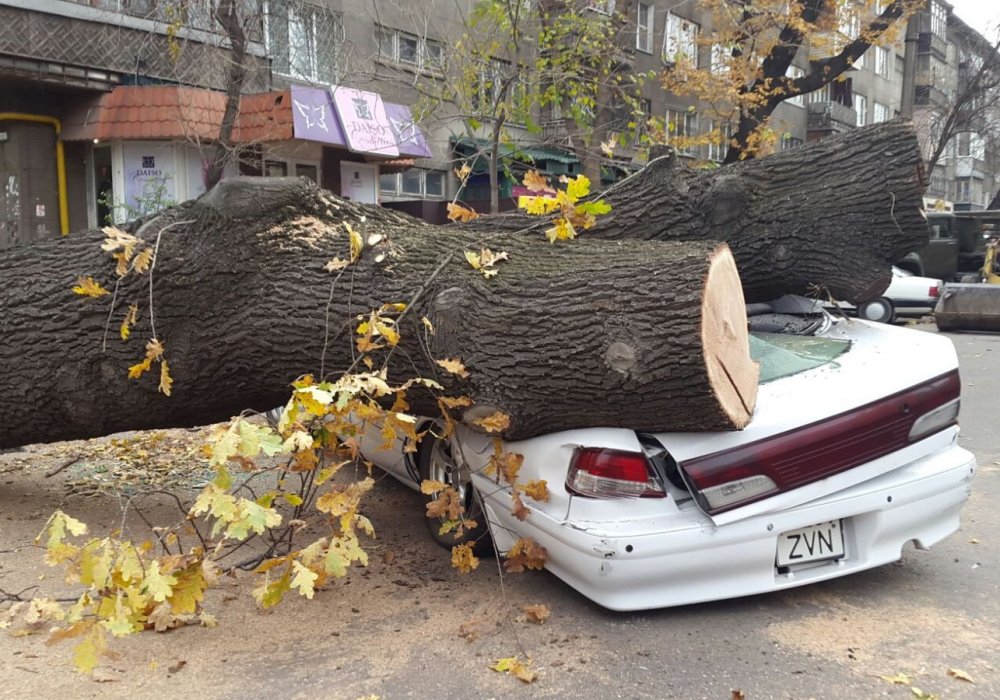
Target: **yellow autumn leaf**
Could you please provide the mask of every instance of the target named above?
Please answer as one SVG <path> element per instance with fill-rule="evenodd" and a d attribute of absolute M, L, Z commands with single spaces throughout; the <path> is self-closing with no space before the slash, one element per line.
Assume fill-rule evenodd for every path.
<path fill-rule="evenodd" d="M 165 395 L 169 397 L 171 394 L 172 385 L 174 381 L 169 372 L 168 363 L 164 358 L 161 363 L 160 382 L 159 380 L 158 390 Z"/>
<path fill-rule="evenodd" d="M 122 322 L 120 328 L 120 336 L 123 341 L 127 341 L 131 333 L 131 327 L 137 322 L 138 305 L 135 304 L 130 305 Z"/>
<path fill-rule="evenodd" d="M 574 178 L 566 178 L 566 193 L 568 197 L 575 201 L 587 196 L 590 192 L 591 181 L 585 175 L 581 174 Z"/>
<path fill-rule="evenodd" d="M 913 680 L 907 675 L 902 673 L 898 673 L 891 676 L 880 676 L 880 679 L 895 685 L 909 685 Z"/>
<path fill-rule="evenodd" d="M 104 652 L 106 645 L 103 629 L 94 623 L 90 632 L 74 649 L 73 662 L 76 669 L 81 673 L 90 674 L 96 666 L 99 656 Z"/>
<path fill-rule="evenodd" d="M 147 247 L 138 253 L 135 257 L 133 265 L 136 272 L 142 274 L 148 270 L 153 260 L 154 251 L 151 247 Z"/>
<path fill-rule="evenodd" d="M 464 379 L 470 376 L 464 365 L 459 358 L 449 358 L 442 360 L 437 360 L 436 363 L 448 372 Z"/>
<path fill-rule="evenodd" d="M 452 221 L 458 221 L 464 223 L 466 223 L 478 217 L 478 214 L 473 210 L 465 207 L 454 202 L 449 202 L 447 205 L 447 218 Z"/>
<path fill-rule="evenodd" d="M 479 256 L 477 253 L 470 251 L 464 251 L 465 257 L 468 262 L 473 269 L 477 270 L 481 270 L 481 265 Z"/>
<path fill-rule="evenodd" d="M 89 276 L 80 276 L 77 281 L 77 285 L 72 287 L 72 291 L 78 295 L 91 298 L 98 298 L 108 294 L 110 292 Z"/>
<path fill-rule="evenodd" d="M 332 272 L 340 270 L 348 266 L 351 263 L 338 257 L 336 257 L 327 262 L 323 269 Z"/>
<path fill-rule="evenodd" d="M 526 172 L 522 180 L 523 185 L 528 189 L 537 192 L 554 192 L 555 190 L 550 186 L 546 177 L 542 175 L 539 171 L 533 169 Z"/>
<path fill-rule="evenodd" d="M 548 489 L 546 480 L 538 480 L 536 481 L 530 481 L 520 486 L 523 493 L 534 500 L 547 503 L 550 499 L 550 494 Z"/>
<path fill-rule="evenodd" d="M 422 316 L 420 320 L 431 335 L 435 335 L 435 330 L 432 323 L 426 316 Z"/>
<path fill-rule="evenodd" d="M 566 218 L 557 218 L 553 226 L 546 230 L 546 236 L 551 244 L 558 240 L 570 240 L 576 237 L 577 233 L 572 224 Z"/>
<path fill-rule="evenodd" d="M 363 248 L 363 240 L 360 234 L 349 223 L 345 222 L 344 225 L 348 233 L 350 242 L 350 252 L 351 262 L 355 262 L 360 258 Z"/>
<path fill-rule="evenodd" d="M 164 348 L 161 342 L 158 339 L 154 338 L 146 343 L 146 358 L 153 360 L 159 359 L 164 354 Z"/>
<path fill-rule="evenodd" d="M 129 367 L 128 372 L 128 378 L 132 379 L 136 379 L 151 368 L 151 359 L 147 357 L 141 362 Z"/>
<path fill-rule="evenodd" d="M 472 171 L 471 167 L 468 163 L 464 163 L 460 168 L 453 169 L 453 173 L 455 174 L 456 178 L 464 184 L 470 175 Z"/>
<path fill-rule="evenodd" d="M 557 199 L 547 196 L 524 196 L 518 198 L 518 207 L 524 210 L 527 214 L 539 216 L 548 214 L 558 209 L 560 204 Z"/>
<path fill-rule="evenodd" d="M 469 573 L 477 568 L 480 562 L 473 552 L 472 547 L 470 543 L 463 543 L 452 548 L 452 566 L 461 573 Z"/>
<path fill-rule="evenodd" d="M 487 432 L 494 433 L 500 433 L 510 427 L 510 416 L 502 412 L 498 411 L 484 417 L 471 422 L 482 428 Z"/>
<path fill-rule="evenodd" d="M 948 676 L 953 678 L 975 684 L 975 681 L 965 672 L 959 669 L 954 668 L 950 668 L 947 672 Z"/>
<path fill-rule="evenodd" d="M 300 594 L 309 599 L 313 599 L 315 591 L 314 585 L 319 575 L 297 561 L 293 560 L 292 565 L 294 573 L 290 586 L 299 590 Z"/>
<path fill-rule="evenodd" d="M 526 683 L 530 683 L 537 679 L 537 673 L 530 669 L 531 660 L 527 659 L 523 662 L 517 656 L 498 659 L 490 668 L 495 671 L 512 675 Z"/>
<path fill-rule="evenodd" d="M 532 623 L 540 624 L 547 620 L 552 615 L 550 610 L 545 604 L 534 604 L 532 605 L 525 605 L 521 608 L 524 615 L 524 619 Z"/>
<path fill-rule="evenodd" d="M 150 563 L 143 581 L 144 587 L 147 593 L 157 602 L 164 602 L 171 594 L 172 588 L 177 582 L 177 578 L 169 574 L 161 574 L 159 561 L 154 561 Z"/>
<path fill-rule="evenodd" d="M 420 485 L 420 492 L 426 495 L 432 495 L 440 492 L 448 488 L 448 485 L 438 480 L 423 480 Z"/>

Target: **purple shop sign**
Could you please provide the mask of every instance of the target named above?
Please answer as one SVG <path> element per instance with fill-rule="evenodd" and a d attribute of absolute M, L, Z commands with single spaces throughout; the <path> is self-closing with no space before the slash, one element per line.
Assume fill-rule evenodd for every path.
<path fill-rule="evenodd" d="M 329 91 L 322 89 L 292 85 L 289 90 L 292 102 L 293 136 L 296 138 L 344 146 L 348 144 L 334 111 L 334 107 Z"/>
<path fill-rule="evenodd" d="M 386 102 L 385 107 L 390 126 L 393 132 L 401 154 L 411 156 L 429 158 L 432 153 L 421 130 L 416 125 L 409 107 L 402 105 Z"/>
<path fill-rule="evenodd" d="M 351 151 L 392 157 L 396 157 L 400 154 L 395 135 L 387 117 L 385 105 L 379 94 L 340 86 L 332 86 L 330 90 L 340 123 L 347 140 L 347 144 Z"/>

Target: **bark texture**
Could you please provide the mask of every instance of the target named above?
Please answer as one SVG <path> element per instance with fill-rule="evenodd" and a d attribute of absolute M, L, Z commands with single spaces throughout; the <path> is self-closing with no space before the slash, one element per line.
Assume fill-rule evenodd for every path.
<path fill-rule="evenodd" d="M 878 296 L 890 284 L 890 265 L 927 243 L 928 229 L 921 211 L 925 183 L 919 146 L 910 121 L 892 120 L 759 159 L 745 161 L 714 170 L 694 170 L 681 166 L 670 156 L 655 159 L 645 168 L 601 195 L 615 207 L 612 212 L 584 235 L 589 239 L 631 240 L 727 241 L 736 258 L 747 302 L 769 301 L 785 294 L 826 295 L 855 304 Z M 517 213 L 473 221 L 468 227 L 482 231 L 533 229 L 546 227 L 534 219 Z"/>
<path fill-rule="evenodd" d="M 143 343 L 153 335 L 149 311 L 149 274 L 124 282 L 114 295 L 88 300 L 70 292 L 78 274 L 91 274 L 108 289 L 114 289 L 113 260 L 100 248 L 101 234 L 94 230 L 0 254 L 0 447 L 99 435 L 129 429 L 194 425 L 225 419 L 247 408 L 266 409 L 286 401 L 290 382 L 305 372 L 335 377 L 353 363 L 357 318 L 388 302 L 413 303 L 401 326 L 403 338 L 390 363 L 390 381 L 415 376 L 436 378 L 450 394 L 472 396 L 474 416 L 502 409 L 512 416 L 511 439 L 584 426 L 613 425 L 648 430 L 719 430 L 743 426 L 753 408 L 757 376 L 745 342 L 745 314 L 734 264 L 725 272 L 728 249 L 716 242 L 582 241 L 552 246 L 540 236 L 497 235 L 485 244 L 510 255 L 495 278 L 486 279 L 467 264 L 463 251 L 481 249 L 481 235 L 454 227 L 436 227 L 392 211 L 343 201 L 301 179 L 248 178 L 224 181 L 200 200 L 180 205 L 137 227 L 136 236 L 160 246 L 152 276 L 156 335 L 163 343 L 175 382 L 171 398 L 156 392 L 156 372 L 128 381 L 127 368 L 143 359 Z M 332 257 L 350 258 L 346 221 L 368 241 L 360 260 L 337 275 L 323 268 Z M 471 374 L 466 381 L 445 373 L 431 360 L 460 356 Z M 131 303 L 140 305 L 140 320 L 126 343 L 117 336 L 121 320 Z M 716 318 L 702 307 L 715 277 L 724 303 Z M 433 397 L 409 396 L 414 412 L 434 414 Z M 432 321 L 437 333 L 427 334 L 422 316 Z"/>

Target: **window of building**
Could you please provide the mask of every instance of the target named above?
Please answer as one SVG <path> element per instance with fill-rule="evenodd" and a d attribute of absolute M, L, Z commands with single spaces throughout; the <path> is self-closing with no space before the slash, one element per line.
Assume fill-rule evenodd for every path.
<path fill-rule="evenodd" d="M 380 57 L 389 61 L 415 67 L 422 70 L 434 71 L 440 70 L 443 52 L 441 43 L 430 39 L 406 32 L 385 27 L 378 27 L 377 32 L 377 40 Z"/>
<path fill-rule="evenodd" d="M 853 96 L 853 106 L 856 113 L 856 125 L 860 127 L 865 125 L 867 122 L 867 100 L 865 96 L 855 93 Z"/>
<path fill-rule="evenodd" d="M 973 132 L 962 132 L 956 135 L 957 145 L 957 155 L 971 157 L 983 160 L 985 159 L 985 142 L 983 138 L 979 133 Z"/>
<path fill-rule="evenodd" d="M 266 49 L 272 60 L 272 68 L 275 73 L 313 82 L 339 83 L 339 54 L 343 39 L 343 29 L 340 15 L 327 9 L 306 4 L 279 0 L 270 0 L 264 4 L 264 10 Z"/>
<path fill-rule="evenodd" d="M 666 63 L 672 64 L 681 61 L 689 62 L 695 68 L 698 64 L 698 50 L 697 39 L 699 31 L 699 25 L 691 21 L 668 12 L 665 24 L 665 29 L 662 60 Z"/>
<path fill-rule="evenodd" d="M 830 102 L 830 86 L 827 84 L 816 90 L 807 94 L 806 97 L 808 103 Z"/>
<path fill-rule="evenodd" d="M 890 111 L 888 106 L 878 102 L 873 102 L 873 112 L 872 123 L 881 123 L 890 119 Z"/>
<path fill-rule="evenodd" d="M 931 32 L 942 39 L 946 39 L 947 21 L 947 11 L 943 4 L 935 0 L 931 0 L 930 7 Z"/>
<path fill-rule="evenodd" d="M 709 132 L 710 140 L 707 147 L 707 158 L 718 163 L 723 161 L 729 148 L 729 143 L 732 138 L 732 134 L 733 128 L 730 122 L 711 121 L 709 124 Z"/>
<path fill-rule="evenodd" d="M 616 0 L 588 0 L 587 8 L 604 14 L 611 14 L 615 11 Z"/>
<path fill-rule="evenodd" d="M 793 80 L 804 77 L 805 73 L 803 69 L 793 65 L 789 65 L 785 76 Z M 804 95 L 799 94 L 789 98 L 786 101 L 787 103 L 801 107 L 805 107 Z"/>
<path fill-rule="evenodd" d="M 780 148 L 782 151 L 800 147 L 803 145 L 803 139 L 786 134 L 783 134 L 781 141 Z"/>
<path fill-rule="evenodd" d="M 877 74 L 888 79 L 889 75 L 890 55 L 889 50 L 883 47 L 875 46 L 874 49 L 874 69 Z"/>
<path fill-rule="evenodd" d="M 696 156 L 696 147 L 689 142 L 698 135 L 697 116 L 696 111 L 687 111 L 667 110 L 667 134 L 669 142 L 674 145 L 680 155 Z"/>
<path fill-rule="evenodd" d="M 654 24 L 654 6 L 649 3 L 639 2 L 637 10 L 636 45 L 636 49 L 648 53 L 652 53 Z"/>
<path fill-rule="evenodd" d="M 426 198 L 444 198 L 446 177 L 443 171 L 428 170 L 412 168 L 400 173 L 381 174 L 380 179 L 380 189 L 383 194 L 399 196 Z"/>

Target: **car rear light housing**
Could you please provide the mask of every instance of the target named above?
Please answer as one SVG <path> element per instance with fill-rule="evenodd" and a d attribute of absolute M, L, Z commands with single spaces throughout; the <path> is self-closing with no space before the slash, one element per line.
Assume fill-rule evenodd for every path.
<path fill-rule="evenodd" d="M 825 420 L 732 449 L 681 462 L 679 466 L 684 479 L 702 509 L 712 515 L 760 500 L 773 494 L 788 491 L 848 470 L 894 452 L 957 423 L 961 383 L 957 370 L 917 386 Z"/>
<path fill-rule="evenodd" d="M 566 489 L 576 495 L 598 498 L 617 498 L 634 497 L 663 498 L 666 494 L 662 485 L 655 476 L 645 455 L 641 453 L 602 448 L 578 447 L 574 452 L 566 479 Z"/>
<path fill-rule="evenodd" d="M 939 297 L 940 291 L 939 285 L 934 285 L 929 288 L 929 298 L 935 298 Z"/>

